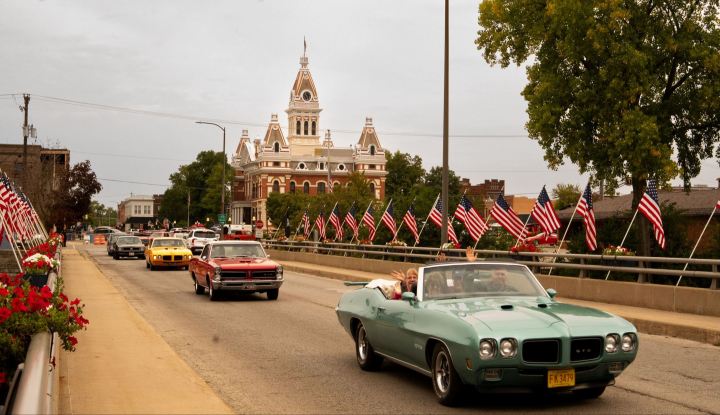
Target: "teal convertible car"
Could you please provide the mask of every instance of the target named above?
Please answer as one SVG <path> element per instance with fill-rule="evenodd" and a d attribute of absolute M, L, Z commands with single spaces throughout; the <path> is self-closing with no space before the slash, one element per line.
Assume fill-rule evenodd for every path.
<path fill-rule="evenodd" d="M 556 292 L 552 289 L 545 290 L 527 267 L 521 264 L 497 262 L 465 262 L 430 265 L 419 268 L 417 293 L 404 292 L 401 300 L 392 300 L 387 285 L 393 285 L 392 281 L 377 280 L 342 296 L 336 309 L 339 321 L 355 341 L 357 362 L 362 370 L 377 370 L 386 359 L 431 377 L 434 390 L 441 404 L 456 405 L 463 392 L 471 387 L 480 392 L 570 392 L 584 398 L 598 398 L 635 359 L 639 346 L 636 328 L 626 320 L 600 310 L 560 303 L 554 299 Z"/>

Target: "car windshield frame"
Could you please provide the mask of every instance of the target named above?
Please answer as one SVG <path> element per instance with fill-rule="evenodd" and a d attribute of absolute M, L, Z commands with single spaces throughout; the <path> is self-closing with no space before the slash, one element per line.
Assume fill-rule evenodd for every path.
<path fill-rule="evenodd" d="M 153 240 L 152 248 L 169 247 L 179 247 L 186 248 L 186 247 L 182 240 L 177 238 L 157 238 Z"/>
<path fill-rule="evenodd" d="M 499 262 L 473 262 L 471 263 L 454 263 L 433 265 L 419 268 L 417 295 L 420 301 L 439 300 L 449 299 L 492 298 L 511 296 L 534 297 L 550 297 L 531 271 L 525 265 Z"/>
<path fill-rule="evenodd" d="M 267 258 L 267 255 L 260 244 L 217 244 L 212 247 L 210 254 L 211 258 Z"/>

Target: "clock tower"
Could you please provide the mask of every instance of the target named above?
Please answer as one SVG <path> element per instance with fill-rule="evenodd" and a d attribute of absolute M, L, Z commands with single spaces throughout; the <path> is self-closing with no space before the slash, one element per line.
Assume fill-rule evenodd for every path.
<path fill-rule="evenodd" d="M 308 60 L 305 50 L 303 55 L 300 59 L 300 67 L 290 93 L 289 105 L 286 111 L 288 115 L 288 139 L 293 155 L 313 155 L 314 148 L 320 146 L 320 136 L 319 115 L 322 110 L 319 106 L 318 95 L 312 76 L 308 68 Z"/>

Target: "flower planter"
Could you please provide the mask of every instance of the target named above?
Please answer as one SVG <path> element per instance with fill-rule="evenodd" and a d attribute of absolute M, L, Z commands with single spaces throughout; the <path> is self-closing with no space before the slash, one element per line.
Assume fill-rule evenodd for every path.
<path fill-rule="evenodd" d="M 33 286 L 39 288 L 43 287 L 43 286 L 47 285 L 48 280 L 49 276 L 49 272 L 44 274 L 25 274 L 23 278 L 27 281 Z"/>

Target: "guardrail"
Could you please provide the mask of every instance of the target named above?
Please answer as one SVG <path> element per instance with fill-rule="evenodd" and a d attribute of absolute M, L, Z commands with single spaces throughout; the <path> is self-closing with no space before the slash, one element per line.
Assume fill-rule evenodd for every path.
<path fill-rule="evenodd" d="M 55 413 L 54 408 L 57 402 L 55 390 L 58 377 L 56 371 L 55 363 L 58 352 L 59 336 L 55 333 L 43 332 L 32 335 L 24 363 L 20 364 L 13 387 L 10 393 L 7 406 L 2 413 L 35 414 L 42 414 Z M 47 286 L 54 292 L 61 271 L 60 266 L 56 272 L 49 272 Z M 56 258 L 60 259 L 60 253 L 56 253 Z"/>
<path fill-rule="evenodd" d="M 494 250 L 475 250 L 477 258 L 508 258 L 530 267 L 536 273 L 545 273 L 549 274 L 555 270 L 578 270 L 577 277 L 586 278 L 590 271 L 599 271 L 637 275 L 636 283 L 652 282 L 652 276 L 662 276 L 710 279 L 709 289 L 718 289 L 718 281 L 720 277 L 720 260 L 714 259 L 632 256 L 615 256 L 588 254 L 577 254 L 546 252 L 514 252 Z M 358 256 L 364 258 L 382 259 L 421 263 L 436 259 L 441 250 L 436 248 L 376 245 L 363 245 L 340 243 L 324 243 L 308 241 L 287 241 L 263 240 L 264 247 L 292 251 L 322 253 L 331 255 Z M 451 260 L 465 260 L 465 249 L 443 249 L 442 252 Z M 679 267 L 680 269 L 652 267 L 653 263 Z M 706 270 L 691 269 L 681 270 L 686 265 L 708 269 Z"/>

